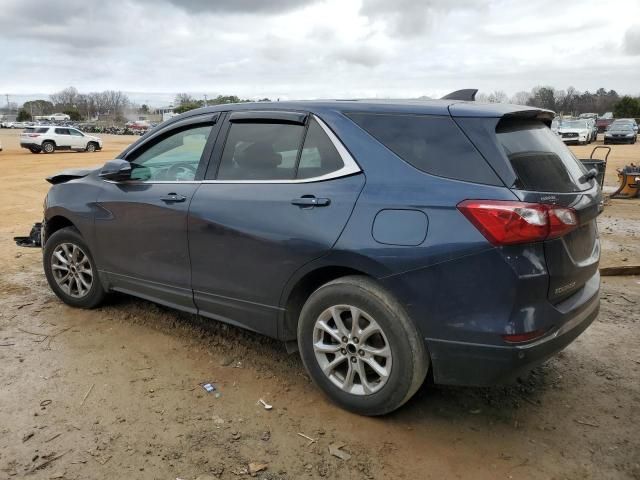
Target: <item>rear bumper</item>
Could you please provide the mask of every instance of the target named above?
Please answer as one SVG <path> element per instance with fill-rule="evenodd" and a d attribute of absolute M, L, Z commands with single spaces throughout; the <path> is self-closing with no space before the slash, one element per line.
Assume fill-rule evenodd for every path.
<path fill-rule="evenodd" d="M 487 386 L 506 383 L 522 375 L 563 349 L 579 336 L 594 321 L 600 310 L 599 291 L 576 310 L 565 316 L 566 320 L 560 327 L 553 329 L 542 338 L 529 344 L 517 345 L 491 345 L 425 338 L 431 356 L 435 382 L 440 384 L 474 386 Z"/>
<path fill-rule="evenodd" d="M 34 143 L 20 142 L 20 146 L 21 148 L 30 149 L 34 148 L 41 149 L 41 145 L 36 143 Z"/>

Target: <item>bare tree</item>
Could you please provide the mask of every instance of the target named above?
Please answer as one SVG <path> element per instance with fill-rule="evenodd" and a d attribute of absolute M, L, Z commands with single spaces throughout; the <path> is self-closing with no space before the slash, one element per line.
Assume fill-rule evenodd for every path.
<path fill-rule="evenodd" d="M 531 97 L 531 93 L 524 91 L 519 91 L 514 94 L 510 101 L 512 104 L 521 105 L 527 105 Z"/>
<path fill-rule="evenodd" d="M 507 103 L 509 99 L 507 95 L 504 91 L 499 91 L 497 90 L 488 95 L 487 99 L 489 103 Z"/>
<path fill-rule="evenodd" d="M 78 90 L 72 86 L 50 95 L 50 99 L 53 104 L 57 107 L 61 109 L 69 108 L 73 108 L 76 103 L 78 96 Z"/>

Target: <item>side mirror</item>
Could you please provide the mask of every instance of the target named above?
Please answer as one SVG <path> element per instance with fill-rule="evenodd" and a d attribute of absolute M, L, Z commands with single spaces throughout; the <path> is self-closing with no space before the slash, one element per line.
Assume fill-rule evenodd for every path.
<path fill-rule="evenodd" d="M 122 181 L 127 180 L 131 178 L 131 164 L 127 161 L 120 159 L 106 161 L 98 176 L 106 180 L 117 181 Z"/>

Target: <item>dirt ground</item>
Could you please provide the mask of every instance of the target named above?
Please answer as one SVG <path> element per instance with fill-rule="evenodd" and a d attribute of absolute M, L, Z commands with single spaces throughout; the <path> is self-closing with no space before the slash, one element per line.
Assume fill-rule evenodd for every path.
<path fill-rule="evenodd" d="M 229 326 L 171 311 L 148 302 L 118 295 L 103 307 L 89 312 L 65 307 L 48 289 L 41 267 L 40 250 L 15 247 L 12 236 L 27 234 L 31 224 L 41 218 L 43 199 L 49 185 L 42 178 L 64 168 L 100 164 L 113 157 L 136 137 L 104 136 L 105 150 L 98 153 L 65 153 L 34 155 L 18 148 L 18 130 L 0 130 L 3 151 L 0 155 L 0 478 L 69 479 L 229 479 L 248 478 L 249 464 L 267 464 L 255 478 L 410 479 L 640 479 L 640 277 L 604 277 L 602 284 L 601 316 L 576 342 L 514 386 L 483 389 L 423 386 L 414 399 L 396 413 L 382 418 L 364 418 L 343 411 L 329 403 L 309 380 L 297 355 L 287 355 L 282 344 Z M 600 218 L 603 266 L 640 264 L 640 200 L 612 200 Z M 613 147 L 606 181 L 610 186 L 616 183 L 614 168 L 633 161 L 640 162 L 639 145 Z M 337 442 L 352 457 L 345 461 L 329 454 L 328 447 Z M 218 394 L 204 392 L 200 383 L 215 382 Z M 261 398 L 274 406 L 267 411 L 257 402 Z M 591 147 L 575 147 L 581 157 Z"/>

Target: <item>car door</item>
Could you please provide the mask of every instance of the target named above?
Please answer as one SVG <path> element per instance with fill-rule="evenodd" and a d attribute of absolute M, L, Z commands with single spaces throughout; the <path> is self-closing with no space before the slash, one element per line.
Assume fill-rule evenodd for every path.
<path fill-rule="evenodd" d="M 337 240 L 351 213 L 365 180 L 357 164 L 323 121 L 313 115 L 297 112 L 263 112 L 239 111 L 231 113 L 222 128 L 205 180 L 194 196 L 189 210 L 189 248 L 192 266 L 192 285 L 196 306 L 202 315 L 233 323 L 272 336 L 277 336 L 277 318 L 281 309 L 279 302 L 284 285 L 297 269 L 328 252 Z"/>
<path fill-rule="evenodd" d="M 58 149 L 67 149 L 71 148 L 71 136 L 69 132 L 69 129 L 65 128 L 56 127 L 54 131 L 55 136 L 54 140 Z"/>
<path fill-rule="evenodd" d="M 125 152 L 124 159 L 132 163 L 131 179 L 123 182 L 105 181 L 97 202 L 99 212 L 95 220 L 95 230 L 98 264 L 113 289 L 130 293 L 178 308 L 194 311 L 190 281 L 190 269 L 187 238 L 187 215 L 188 207 L 203 175 L 217 132 L 216 117 L 209 114 L 179 122 L 151 135 L 147 140 L 132 150 Z"/>
<path fill-rule="evenodd" d="M 84 150 L 86 147 L 86 141 L 84 135 L 79 131 L 70 127 L 68 130 L 70 137 L 70 144 L 71 148 L 76 149 L 80 149 Z"/>

